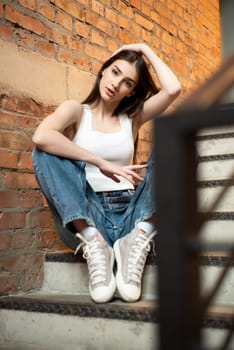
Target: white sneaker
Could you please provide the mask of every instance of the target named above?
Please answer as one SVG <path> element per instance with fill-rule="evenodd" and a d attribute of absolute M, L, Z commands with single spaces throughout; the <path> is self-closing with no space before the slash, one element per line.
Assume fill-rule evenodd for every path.
<path fill-rule="evenodd" d="M 117 268 L 116 281 L 118 290 L 121 296 L 125 301 L 132 302 L 136 301 L 140 298 L 141 294 L 141 284 L 142 276 L 147 256 L 150 250 L 150 244 L 152 240 L 156 234 L 155 230 L 149 237 L 142 231 L 139 228 L 135 227 L 129 234 L 120 239 L 115 242 L 114 246 L 114 250 L 117 263 Z"/>
<path fill-rule="evenodd" d="M 76 235 L 81 241 L 76 250 L 75 255 L 82 246 L 83 250 L 83 256 L 87 261 L 88 268 L 89 272 L 89 289 L 91 297 L 96 303 L 104 303 L 110 301 L 113 297 L 115 292 L 116 286 L 115 278 L 113 272 L 114 258 L 114 254 L 113 249 L 104 242 L 98 239 L 97 234 L 90 240 L 86 240 L 81 234 L 77 233 Z"/>

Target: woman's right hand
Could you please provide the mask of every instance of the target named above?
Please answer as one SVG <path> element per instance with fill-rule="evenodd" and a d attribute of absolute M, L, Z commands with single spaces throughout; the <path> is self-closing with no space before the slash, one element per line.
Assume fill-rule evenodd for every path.
<path fill-rule="evenodd" d="M 114 181 L 116 182 L 120 182 L 119 176 L 121 176 L 127 179 L 130 183 L 134 184 L 139 181 L 143 181 L 144 178 L 136 171 L 147 167 L 147 164 L 135 165 L 124 166 L 120 166 L 105 160 L 102 160 L 98 167 L 101 172 L 106 176 L 110 178 Z"/>

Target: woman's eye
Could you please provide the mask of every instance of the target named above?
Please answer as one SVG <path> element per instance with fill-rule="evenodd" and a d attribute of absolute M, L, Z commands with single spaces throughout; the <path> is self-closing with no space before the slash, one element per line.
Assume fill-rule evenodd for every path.
<path fill-rule="evenodd" d="M 117 73 L 119 72 L 115 69 L 112 69 L 112 73 L 115 75 L 119 74 Z"/>
<path fill-rule="evenodd" d="M 128 88 L 131 88 L 132 87 L 132 83 L 128 81 L 125 82 L 125 83 Z"/>

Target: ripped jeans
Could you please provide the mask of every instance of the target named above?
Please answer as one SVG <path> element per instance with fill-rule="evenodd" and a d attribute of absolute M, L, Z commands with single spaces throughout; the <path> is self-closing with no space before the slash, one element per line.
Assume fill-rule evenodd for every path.
<path fill-rule="evenodd" d="M 95 192 L 86 180 L 85 167 L 86 163 L 82 161 L 76 161 L 56 156 L 35 148 L 33 151 L 32 157 L 35 174 L 41 190 L 46 198 L 54 220 L 55 226 L 62 241 L 71 249 L 75 249 L 79 242 L 75 235 L 76 232 L 72 222 L 78 219 L 85 219 L 88 225 L 95 226 L 109 245 L 112 247 L 116 240 L 128 234 L 134 227 L 136 223 L 152 217 L 155 213 L 154 193 L 153 184 L 153 155 L 150 156 L 143 181 L 139 183 L 135 190 L 126 190 L 106 192 Z"/>

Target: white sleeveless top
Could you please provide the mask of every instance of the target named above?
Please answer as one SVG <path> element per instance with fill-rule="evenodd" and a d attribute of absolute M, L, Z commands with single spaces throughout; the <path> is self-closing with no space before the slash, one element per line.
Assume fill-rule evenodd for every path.
<path fill-rule="evenodd" d="M 134 146 L 132 130 L 132 120 L 126 115 L 119 116 L 120 120 L 121 130 L 113 133 L 106 133 L 98 131 L 92 129 L 92 113 L 88 105 L 83 105 L 83 109 L 81 121 L 79 129 L 73 139 L 73 142 L 83 148 L 101 157 L 106 160 L 122 166 L 132 164 L 134 150 Z M 89 163 L 86 163 L 85 171 L 87 180 L 95 192 L 114 191 L 128 189 L 133 189 L 134 187 L 128 180 L 120 176 L 118 176 L 121 182 L 117 183 L 110 178 L 102 174 L 97 167 Z"/>

